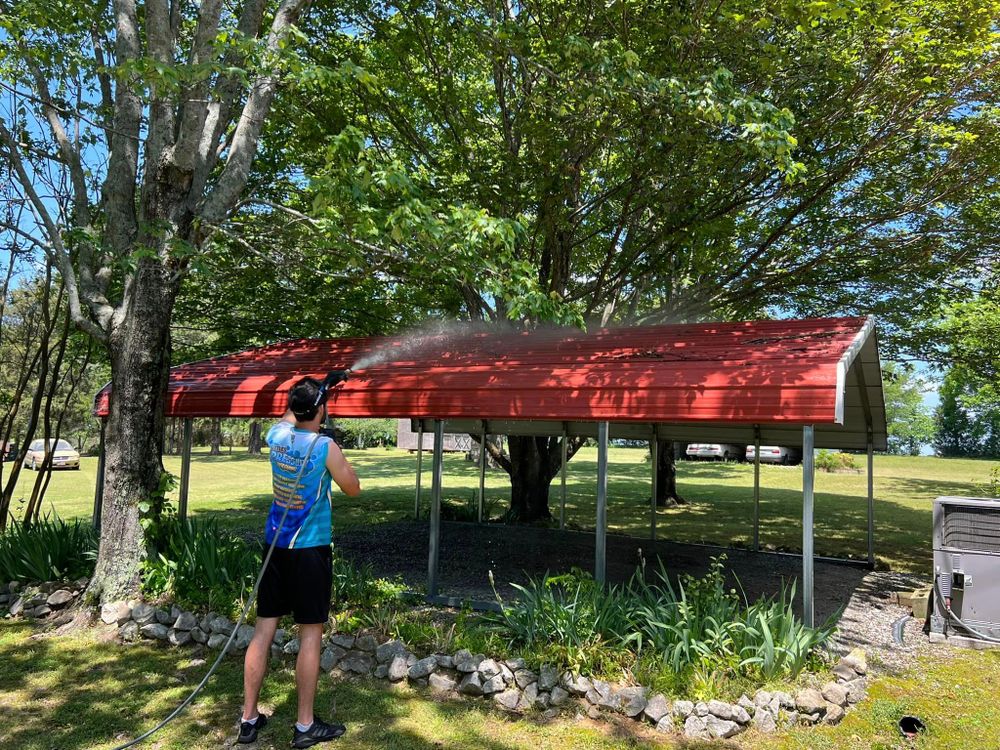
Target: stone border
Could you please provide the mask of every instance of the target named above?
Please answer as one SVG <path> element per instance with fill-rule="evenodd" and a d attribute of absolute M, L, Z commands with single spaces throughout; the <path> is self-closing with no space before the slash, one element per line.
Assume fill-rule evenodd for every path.
<path fill-rule="evenodd" d="M 408 682 L 442 697 L 458 695 L 489 698 L 503 710 L 514 713 L 537 711 L 550 718 L 575 701 L 592 719 L 600 719 L 605 712 L 647 723 L 663 734 L 681 732 L 689 739 L 726 739 L 752 728 L 767 734 L 797 724 L 840 723 L 849 707 L 865 697 L 867 685 L 865 652 L 857 649 L 841 659 L 832 670 L 835 679 L 818 688 L 805 688 L 796 693 L 757 691 L 752 698 L 744 695 L 734 704 L 718 700 L 703 702 L 671 699 L 640 686 L 616 685 L 545 665 L 537 672 L 528 669 L 524 659 L 501 660 L 459 649 L 455 654 L 435 653 L 420 658 L 400 640 L 379 641 L 374 635 L 334 633 L 325 638 L 320 665 L 325 672 L 340 676 L 372 677 L 394 683 Z M 211 612 L 201 616 L 174 606 L 169 610 L 141 602 L 115 602 L 101 606 L 100 616 L 103 623 L 116 626 L 123 643 L 145 639 L 165 641 L 175 646 L 197 643 L 211 650 L 221 650 L 236 626 L 226 617 Z M 59 621 L 58 611 L 77 599 L 88 582 L 82 578 L 68 585 L 45 584 L 23 590 L 16 583 L 0 590 L 0 607 L 8 607 L 10 614 Z M 299 640 L 280 628 L 271 646 L 272 656 L 281 658 L 299 653 Z M 247 624 L 239 626 L 229 653 L 239 655 L 248 647 L 255 629 Z"/>

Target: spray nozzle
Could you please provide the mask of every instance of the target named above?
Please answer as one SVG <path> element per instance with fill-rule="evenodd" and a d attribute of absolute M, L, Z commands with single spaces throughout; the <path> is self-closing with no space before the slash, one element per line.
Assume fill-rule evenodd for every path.
<path fill-rule="evenodd" d="M 329 390 L 338 386 L 347 381 L 352 371 L 348 369 L 342 370 L 334 370 L 329 372 L 322 382 L 319 389 L 314 406 L 318 406 L 325 401 Z"/>

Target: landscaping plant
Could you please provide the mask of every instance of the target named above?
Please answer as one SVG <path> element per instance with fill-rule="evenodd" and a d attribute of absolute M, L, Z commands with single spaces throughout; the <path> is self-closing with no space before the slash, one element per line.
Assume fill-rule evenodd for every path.
<path fill-rule="evenodd" d="M 83 521 L 66 522 L 54 516 L 47 516 L 27 526 L 13 520 L 7 528 L 0 533 L 0 581 L 41 582 L 64 579 L 72 579 L 91 575 L 96 558 L 97 537 L 92 525 Z"/>

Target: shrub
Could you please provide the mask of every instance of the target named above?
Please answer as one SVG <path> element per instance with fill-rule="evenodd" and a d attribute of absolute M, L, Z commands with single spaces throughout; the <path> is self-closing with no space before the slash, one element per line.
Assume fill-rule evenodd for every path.
<path fill-rule="evenodd" d="M 366 608 L 397 599 L 406 588 L 400 581 L 377 578 L 369 564 L 358 567 L 351 562 L 335 554 L 333 558 L 333 575 L 332 602 L 335 610 L 356 607 Z"/>
<path fill-rule="evenodd" d="M 89 522 L 76 521 L 66 522 L 56 517 L 47 516 L 40 521 L 27 525 L 12 521 L 10 526 L 0 534 L 0 581 L 41 582 L 60 579 L 73 579 L 91 575 L 95 563 L 98 543 L 97 534 Z"/>
<path fill-rule="evenodd" d="M 816 468 L 827 472 L 842 471 L 854 471 L 860 469 L 854 457 L 850 454 L 825 450 L 819 450 L 815 459 L 815 464 Z"/>

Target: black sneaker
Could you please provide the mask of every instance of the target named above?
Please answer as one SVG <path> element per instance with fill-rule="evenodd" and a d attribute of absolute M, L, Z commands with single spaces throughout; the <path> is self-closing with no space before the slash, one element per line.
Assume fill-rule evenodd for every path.
<path fill-rule="evenodd" d="M 240 724 L 239 735 L 237 741 L 240 744 L 249 744 L 257 741 L 259 731 L 266 727 L 268 719 L 266 715 L 259 713 L 255 723 L 240 720 Z"/>
<path fill-rule="evenodd" d="M 292 748 L 308 748 L 320 743 L 334 740 L 345 734 L 346 728 L 343 724 L 329 724 L 315 717 L 313 723 L 307 731 L 301 731 L 295 726 Z"/>

